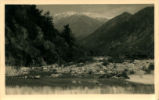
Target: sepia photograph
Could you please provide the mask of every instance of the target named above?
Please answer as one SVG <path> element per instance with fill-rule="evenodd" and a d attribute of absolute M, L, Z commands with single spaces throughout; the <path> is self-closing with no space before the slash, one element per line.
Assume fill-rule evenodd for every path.
<path fill-rule="evenodd" d="M 30 5 L 32 4 L 18 5 L 6 4 L 5 7 L 5 91 L 6 95 L 43 94 L 155 94 L 154 79 L 154 69 L 155 65 L 154 58 L 154 4 L 49 4 L 45 4 Z"/>

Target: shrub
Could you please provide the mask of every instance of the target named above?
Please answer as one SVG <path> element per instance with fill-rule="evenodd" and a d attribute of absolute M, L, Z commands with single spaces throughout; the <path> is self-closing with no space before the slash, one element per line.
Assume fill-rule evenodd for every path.
<path fill-rule="evenodd" d="M 105 66 L 107 66 L 109 64 L 108 60 L 106 60 L 104 59 L 102 64 Z"/>
<path fill-rule="evenodd" d="M 146 74 L 150 74 L 151 70 L 147 69 L 145 69 Z"/>
<path fill-rule="evenodd" d="M 153 69 L 154 71 L 154 64 L 152 63 L 150 63 L 148 69 L 152 71 Z"/>
<path fill-rule="evenodd" d="M 118 77 L 122 77 L 128 79 L 129 79 L 128 74 L 127 75 L 128 70 L 126 68 L 122 73 L 118 74 Z"/>
<path fill-rule="evenodd" d="M 152 63 L 150 63 L 148 67 L 149 68 L 144 68 L 143 70 L 147 73 L 145 74 L 150 74 L 153 69 L 154 71 L 154 64 Z"/>
<path fill-rule="evenodd" d="M 54 70 L 53 68 L 52 73 L 57 74 L 57 70 L 55 68 Z"/>
<path fill-rule="evenodd" d="M 88 74 L 92 75 L 94 73 L 91 71 L 89 71 Z"/>
<path fill-rule="evenodd" d="M 123 77 L 129 79 L 129 78 L 126 71 L 123 71 L 121 75 Z"/>
<path fill-rule="evenodd" d="M 134 74 L 135 73 L 133 69 L 132 71 L 131 69 L 130 74 Z"/>

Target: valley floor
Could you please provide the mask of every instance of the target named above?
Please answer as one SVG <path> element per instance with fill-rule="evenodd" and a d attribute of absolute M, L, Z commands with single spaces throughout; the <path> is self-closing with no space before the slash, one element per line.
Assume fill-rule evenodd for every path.
<path fill-rule="evenodd" d="M 6 67 L 6 93 L 9 94 L 34 94 L 38 93 L 43 94 L 53 93 L 72 94 L 88 94 L 93 93 L 97 94 L 118 93 L 143 93 L 141 94 L 150 93 L 154 93 L 154 82 L 153 67 L 153 61 L 152 59 L 142 60 L 137 60 L 129 61 L 131 60 L 126 60 L 123 62 L 108 62 L 108 58 L 99 57 L 95 57 L 93 61 L 89 62 L 81 63 L 72 63 L 64 66 L 64 65 L 60 67 L 56 64 L 48 66 L 38 67 L 27 68 L 25 67 L 21 67 L 21 69 L 13 69 L 13 67 Z"/>

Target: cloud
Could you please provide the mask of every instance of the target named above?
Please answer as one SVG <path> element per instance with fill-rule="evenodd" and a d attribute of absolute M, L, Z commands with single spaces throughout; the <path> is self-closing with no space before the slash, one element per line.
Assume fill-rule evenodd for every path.
<path fill-rule="evenodd" d="M 115 5 L 109 4 L 100 5 L 96 4 L 98 5 L 41 5 L 37 6 L 38 8 L 43 10 L 45 11 L 49 11 L 52 17 L 53 16 L 55 18 L 60 17 L 58 18 L 63 17 L 80 14 L 81 15 L 86 15 L 90 17 L 101 18 L 105 18 L 110 19 L 124 12 L 128 12 L 132 14 L 133 14 L 142 9 L 148 6 L 152 6 L 153 5 L 145 4 L 113 4 Z"/>
<path fill-rule="evenodd" d="M 59 13 L 57 13 L 52 16 L 56 17 L 63 16 L 64 17 L 73 15 L 77 14 L 77 12 L 71 11 L 67 12 Z"/>
<path fill-rule="evenodd" d="M 74 15 L 84 15 L 94 18 L 108 18 L 109 20 L 110 17 L 102 15 L 103 14 L 89 12 L 81 12 L 67 11 L 69 12 L 57 13 L 53 15 L 55 18 L 60 17 L 60 18 Z"/>

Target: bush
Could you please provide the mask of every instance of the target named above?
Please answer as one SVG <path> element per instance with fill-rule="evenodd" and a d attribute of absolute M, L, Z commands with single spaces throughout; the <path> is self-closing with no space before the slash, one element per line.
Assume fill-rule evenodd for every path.
<path fill-rule="evenodd" d="M 106 60 L 104 59 L 102 64 L 105 66 L 107 66 L 109 64 L 108 60 Z"/>
<path fill-rule="evenodd" d="M 154 71 L 154 64 L 152 63 L 150 63 L 148 69 L 152 71 L 153 69 Z"/>
<path fill-rule="evenodd" d="M 130 74 L 134 74 L 135 73 L 133 69 L 132 71 L 131 69 Z"/>
<path fill-rule="evenodd" d="M 126 71 L 123 71 L 121 75 L 123 77 L 129 79 L 129 78 Z"/>
<path fill-rule="evenodd" d="M 52 73 L 57 74 L 57 70 L 55 68 L 54 70 L 53 68 Z"/>
<path fill-rule="evenodd" d="M 146 74 L 150 74 L 151 70 L 147 69 L 145 69 Z"/>
<path fill-rule="evenodd" d="M 94 73 L 91 71 L 89 71 L 88 74 L 92 75 Z"/>
<path fill-rule="evenodd" d="M 154 64 L 152 63 L 150 63 L 148 67 L 149 68 L 145 68 L 144 66 L 143 70 L 147 73 L 145 74 L 150 74 L 153 69 L 154 71 Z"/>
<path fill-rule="evenodd" d="M 128 74 L 128 70 L 126 68 L 125 70 L 116 76 L 121 77 L 128 79 L 129 79 L 127 72 Z"/>

